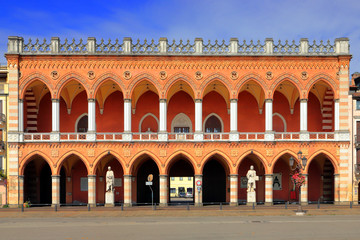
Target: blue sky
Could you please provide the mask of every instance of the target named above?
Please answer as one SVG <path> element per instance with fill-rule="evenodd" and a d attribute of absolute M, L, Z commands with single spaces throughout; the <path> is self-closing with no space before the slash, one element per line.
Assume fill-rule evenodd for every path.
<path fill-rule="evenodd" d="M 215 0 L 143 0 L 115 1 L 74 0 L 50 1 L 16 1 L 0 0 L 0 63 L 5 64 L 4 54 L 7 50 L 7 36 L 21 36 L 25 38 L 45 38 L 49 39 L 53 36 L 59 36 L 62 40 L 66 38 L 75 39 L 91 37 L 110 39 L 127 37 L 158 40 L 161 36 L 170 39 L 188 39 L 192 41 L 196 37 L 201 37 L 205 40 L 225 39 L 227 41 L 232 37 L 236 37 L 240 40 L 259 40 L 264 41 L 266 37 L 271 37 L 275 40 L 297 40 L 305 37 L 311 40 L 326 40 L 330 39 L 332 43 L 336 37 L 350 37 L 351 52 L 353 56 L 350 73 L 360 70 L 360 0 L 283 0 Z"/>

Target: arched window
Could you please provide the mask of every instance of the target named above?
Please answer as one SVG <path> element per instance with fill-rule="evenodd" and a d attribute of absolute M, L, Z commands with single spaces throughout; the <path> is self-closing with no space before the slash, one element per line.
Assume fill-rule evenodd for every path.
<path fill-rule="evenodd" d="M 222 132 L 223 126 L 222 122 L 219 116 L 215 114 L 211 114 L 205 119 L 204 130 L 204 131 L 208 133 L 212 132 L 216 133 L 217 132 Z"/>
<path fill-rule="evenodd" d="M 171 131 L 177 133 L 187 133 L 192 132 L 192 124 L 191 120 L 187 115 L 183 113 L 179 113 L 173 118 L 171 126 Z"/>
<path fill-rule="evenodd" d="M 88 116 L 85 112 L 85 114 L 83 114 L 78 118 L 76 122 L 75 127 L 76 132 L 87 132 L 88 130 Z"/>

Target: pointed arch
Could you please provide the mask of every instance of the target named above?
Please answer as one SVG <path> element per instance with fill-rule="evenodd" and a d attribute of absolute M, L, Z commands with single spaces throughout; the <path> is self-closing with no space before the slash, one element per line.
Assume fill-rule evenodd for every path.
<path fill-rule="evenodd" d="M 179 73 L 170 77 L 168 81 L 166 83 L 164 87 L 165 94 L 165 98 L 169 101 L 174 94 L 170 94 L 170 91 L 177 82 L 182 81 L 186 83 L 189 87 L 188 89 L 184 89 L 186 93 L 187 92 L 194 100 L 196 98 L 195 94 L 197 90 L 196 87 L 196 83 L 187 75 L 183 73 Z"/>
<path fill-rule="evenodd" d="M 177 114 L 173 119 L 171 123 L 171 127 L 170 131 L 173 132 L 175 132 L 174 129 L 175 126 L 184 127 L 189 127 L 189 132 L 193 132 L 192 126 L 192 122 L 190 118 L 184 113 L 180 112 L 182 113 Z"/>
<path fill-rule="evenodd" d="M 160 174 L 164 174 L 162 166 L 163 165 L 157 155 L 147 150 L 142 150 L 144 151 L 141 151 L 132 157 L 132 158 L 128 164 L 129 166 L 129 174 L 134 175 L 135 173 L 134 171 L 140 166 L 142 161 L 148 157 L 152 159 L 154 161 L 158 168 Z"/>
<path fill-rule="evenodd" d="M 292 156 L 295 160 L 295 162 L 299 163 L 299 161 L 297 157 L 297 153 L 296 153 L 293 151 L 289 149 L 285 149 L 287 150 L 284 150 L 279 153 L 272 159 L 270 164 L 271 164 L 270 170 L 269 174 L 272 174 L 274 170 L 274 168 L 276 164 L 282 156 L 286 155 L 287 154 Z"/>
<path fill-rule="evenodd" d="M 220 95 L 222 95 L 227 103 L 228 103 L 230 98 L 231 90 L 229 87 L 233 85 L 231 83 L 227 78 L 222 75 L 218 73 L 216 73 L 209 76 L 205 79 L 204 80 L 200 86 L 199 90 L 201 91 L 201 98 L 203 99 L 205 95 L 205 91 L 209 85 L 213 82 L 218 81 L 224 86 L 226 91 L 225 90 L 225 94 L 224 91 L 219 92 Z M 227 95 L 224 97 L 223 94 Z"/>
<path fill-rule="evenodd" d="M 139 85 L 141 82 L 146 81 L 150 82 L 153 85 L 157 92 L 157 95 L 161 96 L 161 89 L 162 91 L 161 85 L 157 79 L 152 75 L 147 73 L 141 73 L 134 77 L 134 78 L 130 83 L 127 89 L 130 93 L 130 97 L 134 96 L 133 95 L 133 93 L 137 85 Z"/>
<path fill-rule="evenodd" d="M 189 163 L 190 163 L 193 168 L 194 172 L 196 175 L 198 170 L 195 159 L 187 152 L 183 150 L 177 150 L 169 156 L 166 162 L 164 169 L 165 174 L 168 176 L 172 165 L 176 162 L 178 157 L 183 156 L 184 156 Z"/>
<path fill-rule="evenodd" d="M 87 94 L 87 98 L 90 98 L 90 90 L 89 92 L 90 87 L 84 77 L 78 74 L 77 73 L 71 72 L 62 77 L 55 87 L 56 91 L 54 92 L 55 98 L 60 98 L 60 95 L 63 89 L 67 84 L 69 82 L 73 80 L 77 81 L 78 83 L 82 85 Z"/>
<path fill-rule="evenodd" d="M 144 115 L 139 122 L 139 132 L 141 132 L 141 129 L 143 121 L 149 116 L 153 117 L 156 121 L 158 126 L 157 128 L 159 129 L 159 119 L 152 113 L 148 113 Z"/>
<path fill-rule="evenodd" d="M 265 94 L 268 90 L 267 86 L 269 85 L 261 78 L 261 76 L 255 73 L 251 73 L 242 77 L 235 87 L 235 90 L 237 95 L 239 94 L 241 89 L 248 83 L 246 82 L 252 81 L 256 82 L 262 89 Z"/>
<path fill-rule="evenodd" d="M 287 81 L 291 82 L 298 91 L 299 94 L 299 96 L 302 91 L 301 85 L 300 81 L 292 74 L 286 73 L 280 76 L 274 81 L 270 87 L 270 94 L 272 95 L 268 97 L 273 98 L 275 92 L 277 88 L 283 81 Z"/>
<path fill-rule="evenodd" d="M 338 90 L 339 90 L 338 86 L 334 80 L 328 75 L 324 73 L 321 73 L 314 76 L 314 77 L 310 79 L 306 85 L 305 89 L 307 94 L 306 97 L 307 99 L 311 89 L 311 87 L 319 81 L 323 81 L 329 85 L 329 86 L 332 90 L 334 94 L 334 98 L 336 99 L 340 97 L 339 96 Z"/>
<path fill-rule="evenodd" d="M 116 152 L 112 150 L 105 150 L 96 157 L 93 163 L 90 174 L 95 174 L 96 172 L 96 170 L 99 164 L 103 158 L 110 155 L 114 157 L 121 166 L 125 174 L 126 167 L 125 162 L 122 156 Z"/>
<path fill-rule="evenodd" d="M 224 124 L 222 119 L 218 114 L 214 113 L 210 113 L 210 114 L 206 116 L 203 122 L 203 130 L 205 130 L 206 123 L 209 118 L 213 116 L 214 116 L 219 119 L 219 120 L 221 124 L 221 132 L 224 132 Z"/>
<path fill-rule="evenodd" d="M 307 164 L 304 171 L 306 173 L 308 173 L 309 169 L 309 167 L 312 162 L 317 156 L 321 154 L 325 155 L 332 164 L 334 169 L 334 174 L 338 174 L 339 172 L 339 168 L 338 163 L 336 157 L 335 157 L 329 152 L 323 149 L 317 151 L 310 156 L 308 158 Z"/>
<path fill-rule="evenodd" d="M 82 161 L 85 166 L 87 170 L 88 175 L 90 174 L 91 170 L 91 169 L 88 162 L 86 157 L 82 154 L 79 152 L 75 150 L 72 150 L 64 154 L 60 157 L 59 158 L 55 165 L 56 165 L 56 175 L 60 175 L 60 171 L 63 164 L 67 159 L 69 157 L 72 155 L 76 156 L 77 157 Z"/>
<path fill-rule="evenodd" d="M 124 92 L 126 88 L 124 84 L 123 85 L 123 80 L 116 74 L 115 74 L 112 72 L 107 72 L 103 74 L 99 76 L 99 77 L 94 83 L 91 89 L 91 98 L 95 98 L 98 91 L 102 84 L 108 81 L 112 81 L 113 82 L 119 87 L 120 91 L 124 93 Z"/>
<path fill-rule="evenodd" d="M 36 72 L 26 77 L 22 82 L 19 87 L 19 93 L 20 99 L 24 99 L 25 93 L 26 93 L 26 89 L 35 82 L 38 81 L 44 84 L 48 89 L 51 95 L 51 97 L 54 97 L 53 90 L 53 86 L 51 83 L 50 79 L 49 79 L 41 73 L 40 72 Z"/>
<path fill-rule="evenodd" d="M 33 160 L 36 156 L 40 156 L 49 166 L 51 170 L 52 175 L 55 175 L 56 170 L 52 161 L 51 162 L 51 158 L 42 152 L 38 150 L 34 150 L 22 158 L 23 159 L 20 163 L 19 170 L 19 175 L 24 175 L 24 171 L 28 163 Z"/>
<path fill-rule="evenodd" d="M 221 164 L 224 168 L 227 173 L 230 174 L 232 169 L 231 164 L 232 162 L 229 156 L 227 156 L 224 152 L 217 150 L 213 150 L 203 157 L 202 162 L 201 160 L 201 165 L 199 171 L 201 175 L 203 172 L 204 167 L 209 160 L 213 157 L 215 157 L 220 156 L 217 158 Z"/>
<path fill-rule="evenodd" d="M 282 121 L 284 126 L 284 132 L 287 132 L 287 123 L 285 118 L 280 114 L 276 112 L 271 116 L 275 117 L 275 116 L 279 117 Z"/>
<path fill-rule="evenodd" d="M 268 174 L 268 162 L 266 158 L 258 151 L 254 150 L 249 150 L 245 152 L 239 157 L 234 165 L 235 169 L 235 173 L 233 174 L 237 174 L 239 170 L 239 168 L 243 160 L 248 156 L 252 154 L 256 156 L 259 159 L 263 166 L 265 170 L 265 174 Z"/>

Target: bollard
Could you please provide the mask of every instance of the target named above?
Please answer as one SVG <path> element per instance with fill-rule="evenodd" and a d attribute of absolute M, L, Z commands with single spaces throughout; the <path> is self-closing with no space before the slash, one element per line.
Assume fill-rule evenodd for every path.
<path fill-rule="evenodd" d="M 252 209 L 255 210 L 255 203 L 253 201 Z"/>
<path fill-rule="evenodd" d="M 350 201 L 350 208 L 352 208 L 353 203 L 354 202 Z"/>
<path fill-rule="evenodd" d="M 220 210 L 222 210 L 222 203 L 220 201 Z"/>
<path fill-rule="evenodd" d="M 156 204 L 153 205 L 153 209 L 155 212 L 156 208 Z"/>
<path fill-rule="evenodd" d="M 190 210 L 189 203 L 187 205 L 187 210 L 189 211 Z"/>
<path fill-rule="evenodd" d="M 25 205 L 21 204 L 21 212 L 24 212 L 24 206 Z"/>
<path fill-rule="evenodd" d="M 320 200 L 318 200 L 317 209 L 320 209 Z"/>
<path fill-rule="evenodd" d="M 91 209 L 90 204 L 88 204 L 88 211 L 92 210 Z"/>
<path fill-rule="evenodd" d="M 121 211 L 125 210 L 124 209 L 122 202 L 121 205 Z"/>
<path fill-rule="evenodd" d="M 288 202 L 289 201 L 285 202 L 285 209 L 288 209 Z"/>
<path fill-rule="evenodd" d="M 54 207 L 54 211 L 57 212 L 57 204 L 55 204 Z"/>

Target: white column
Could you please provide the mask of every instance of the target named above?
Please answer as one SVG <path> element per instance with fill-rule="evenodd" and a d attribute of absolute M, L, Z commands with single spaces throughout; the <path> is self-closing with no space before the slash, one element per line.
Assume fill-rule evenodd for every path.
<path fill-rule="evenodd" d="M 127 206 L 131 206 L 132 204 L 132 176 L 130 175 L 124 175 L 124 205 Z"/>
<path fill-rule="evenodd" d="M 202 192 L 203 190 L 201 185 L 201 189 L 200 194 L 197 188 L 196 184 L 195 184 L 195 188 L 194 191 L 195 195 L 193 196 L 195 196 L 194 203 L 195 206 L 202 206 L 203 201 L 202 200 Z M 202 177 L 203 179 L 202 175 L 195 175 L 195 183 L 196 183 L 199 179 L 202 183 Z"/>
<path fill-rule="evenodd" d="M 195 99 L 195 132 L 201 133 L 203 131 L 202 126 L 202 100 L 200 99 Z"/>
<path fill-rule="evenodd" d="M 265 131 L 269 132 L 273 131 L 273 100 L 271 99 L 266 99 L 265 102 L 265 109 L 266 107 L 265 116 Z"/>
<path fill-rule="evenodd" d="M 307 205 L 308 203 L 308 174 L 303 174 L 303 175 L 305 178 L 305 182 L 301 187 L 301 204 L 303 205 Z"/>
<path fill-rule="evenodd" d="M 96 207 L 96 175 L 88 175 L 88 204 L 93 207 Z"/>
<path fill-rule="evenodd" d="M 60 108 L 59 110 L 60 103 L 59 99 L 52 99 L 52 132 L 59 132 L 60 120 Z"/>
<path fill-rule="evenodd" d="M 237 132 L 238 130 L 237 121 L 238 123 L 238 118 L 237 109 L 238 111 L 237 103 L 237 99 L 231 99 L 230 102 L 230 131 L 233 132 Z"/>
<path fill-rule="evenodd" d="M 52 175 L 52 206 L 59 205 L 60 203 L 60 175 Z"/>
<path fill-rule="evenodd" d="M 271 174 L 265 174 L 265 205 L 272 205 L 273 203 L 273 175 Z"/>
<path fill-rule="evenodd" d="M 159 104 L 159 109 L 160 117 L 159 115 L 160 121 L 159 132 L 166 132 L 167 130 L 167 110 L 166 99 L 160 99 Z"/>
<path fill-rule="evenodd" d="M 335 131 L 339 131 L 340 127 L 339 124 L 340 121 L 339 116 L 339 99 L 335 99 L 334 108 L 334 126 L 335 130 L 334 128 Z"/>
<path fill-rule="evenodd" d="M 131 99 L 124 99 L 124 132 L 131 132 Z"/>
<path fill-rule="evenodd" d="M 88 99 L 88 132 L 95 132 L 96 130 L 96 110 L 95 112 L 96 107 L 95 103 L 95 99 Z"/>
<path fill-rule="evenodd" d="M 24 116 L 23 112 L 24 114 L 23 103 L 23 99 L 19 99 L 18 106 L 18 130 L 19 132 L 23 132 L 24 130 Z"/>
<path fill-rule="evenodd" d="M 301 99 L 300 102 L 300 131 L 302 132 L 306 132 L 307 130 L 307 119 L 308 121 L 307 112 L 307 99 Z"/>

